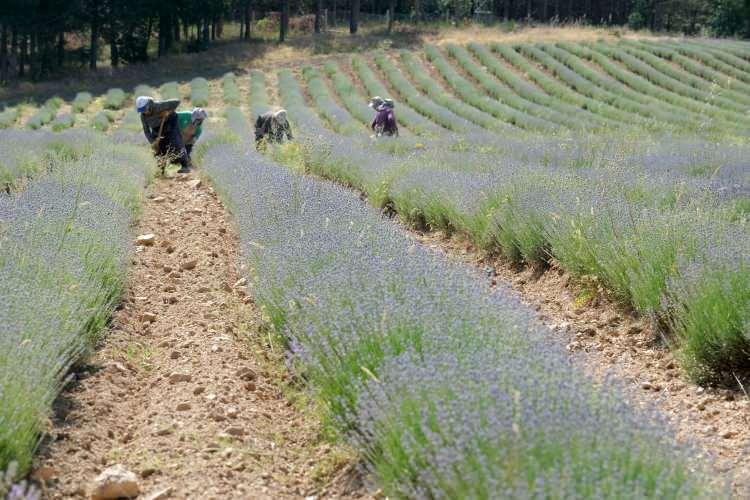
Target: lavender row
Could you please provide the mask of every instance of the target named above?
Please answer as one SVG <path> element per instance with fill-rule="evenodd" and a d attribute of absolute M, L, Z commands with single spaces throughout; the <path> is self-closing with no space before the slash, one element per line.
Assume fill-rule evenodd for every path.
<path fill-rule="evenodd" d="M 140 192 L 146 181 L 146 167 L 150 162 L 140 149 L 106 142 L 102 138 L 93 145 L 93 153 L 80 159 L 59 158 L 50 173 L 33 181 L 21 194 L 0 195 L 0 362 L 0 470 L 15 462 L 21 474 L 27 469 L 38 440 L 40 424 L 48 414 L 68 368 L 95 342 L 121 292 L 123 284 L 131 238 L 131 225 L 138 211 Z"/>
<path fill-rule="evenodd" d="M 750 321 L 750 308 L 743 298 L 750 287 L 747 252 L 750 247 L 748 224 L 750 181 L 746 146 L 667 136 L 650 139 L 635 133 L 623 137 L 587 136 L 570 139 L 517 134 L 501 137 L 470 133 L 446 139 L 445 143 L 427 143 L 427 149 L 394 156 L 365 141 L 345 138 L 325 129 L 325 124 L 307 108 L 297 83 L 290 73 L 280 72 L 280 93 L 306 139 L 304 168 L 365 191 L 376 206 L 391 205 L 406 220 L 419 226 L 467 233 L 483 248 L 500 251 L 519 264 L 546 264 L 553 261 L 576 276 L 596 279 L 616 298 L 670 327 L 686 369 L 696 380 L 720 379 L 750 367 L 744 354 L 750 346 L 745 327 Z M 726 291 L 713 286 L 706 294 L 706 283 L 714 283 L 727 272 L 735 284 Z M 732 310 L 731 320 L 717 322 L 720 310 Z M 710 229 L 711 239 L 701 239 Z"/>
<path fill-rule="evenodd" d="M 610 384 L 606 390 L 595 388 L 533 322 L 531 313 L 505 289 L 489 289 L 467 270 L 414 245 L 397 227 L 359 200 L 355 194 L 334 185 L 295 175 L 253 152 L 241 152 L 227 145 L 211 149 L 204 166 L 232 208 L 240 233 L 244 255 L 251 264 L 252 293 L 288 346 L 290 364 L 312 387 L 344 438 L 358 448 L 387 495 L 399 498 L 596 497 L 625 498 L 697 498 L 709 494 L 709 487 L 687 458 L 689 452 L 675 445 L 671 430 L 651 413 L 633 411 Z"/>
<path fill-rule="evenodd" d="M 21 181 L 49 170 L 54 159 L 59 156 L 70 157 L 90 154 L 96 137 L 91 131 L 83 130 L 71 130 L 58 134 L 54 134 L 47 131 L 26 131 L 10 129 L 0 131 L 0 148 L 3 152 L 0 162 L 0 189 L 11 190 Z"/>

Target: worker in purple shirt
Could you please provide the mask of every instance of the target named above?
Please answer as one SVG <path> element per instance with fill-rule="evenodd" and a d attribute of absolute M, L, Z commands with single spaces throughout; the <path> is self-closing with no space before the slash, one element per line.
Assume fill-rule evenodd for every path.
<path fill-rule="evenodd" d="M 398 128 L 394 111 L 394 103 L 392 99 L 384 99 L 379 96 L 376 96 L 370 99 L 369 106 L 376 111 L 376 115 L 372 123 L 371 127 L 375 133 L 376 137 L 387 136 L 398 137 Z"/>

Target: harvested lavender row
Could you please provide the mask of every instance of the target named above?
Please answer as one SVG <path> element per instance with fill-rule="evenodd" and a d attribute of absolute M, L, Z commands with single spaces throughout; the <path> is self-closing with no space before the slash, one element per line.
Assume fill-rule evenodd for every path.
<path fill-rule="evenodd" d="M 68 368 L 95 341 L 122 289 L 131 237 L 131 224 L 137 212 L 141 189 L 145 185 L 148 159 L 139 149 L 104 142 L 103 137 L 91 155 L 77 160 L 60 159 L 49 175 L 39 178 L 18 195 L 0 195 L 0 350 L 0 471 L 14 461 L 23 473 L 29 465 L 41 430 L 39 426 L 47 414 Z"/>
<path fill-rule="evenodd" d="M 622 498 L 702 498 L 712 493 L 703 476 L 688 462 L 688 452 L 675 444 L 668 426 L 649 413 L 633 411 L 614 388 L 597 389 L 570 364 L 564 351 L 548 344 L 529 311 L 505 289 L 490 290 L 463 267 L 448 262 L 411 243 L 395 226 L 343 188 L 293 174 L 254 152 L 243 152 L 224 144 L 210 150 L 204 167 L 233 209 L 245 254 L 251 263 L 253 294 L 288 344 L 290 362 L 309 381 L 344 437 L 358 448 L 387 495 L 400 498 L 595 497 Z"/>

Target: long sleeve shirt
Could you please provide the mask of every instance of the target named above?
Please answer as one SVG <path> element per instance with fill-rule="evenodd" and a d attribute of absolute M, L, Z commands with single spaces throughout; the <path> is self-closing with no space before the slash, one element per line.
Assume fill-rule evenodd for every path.
<path fill-rule="evenodd" d="M 196 127 L 192 122 L 192 112 L 186 111 L 181 112 L 177 112 L 179 127 L 183 138 L 183 142 L 187 145 L 195 143 L 202 133 L 202 123 Z"/>
<path fill-rule="evenodd" d="M 168 115 L 176 110 L 180 103 L 178 99 L 163 101 L 153 101 L 144 112 L 140 115 L 144 133 L 148 141 L 153 144 L 157 139 L 164 114 Z"/>
<path fill-rule="evenodd" d="M 255 133 L 256 141 L 265 138 L 269 141 L 278 143 L 283 141 L 285 134 L 288 140 L 294 140 L 289 122 L 287 120 L 282 126 L 271 111 L 270 111 L 258 116 L 255 125 Z"/>

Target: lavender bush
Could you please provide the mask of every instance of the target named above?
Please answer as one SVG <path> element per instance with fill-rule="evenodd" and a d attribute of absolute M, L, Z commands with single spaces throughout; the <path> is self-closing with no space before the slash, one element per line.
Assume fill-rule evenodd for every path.
<path fill-rule="evenodd" d="M 688 460 L 686 451 L 675 445 L 667 425 L 647 412 L 636 412 L 625 404 L 615 388 L 597 389 L 567 361 L 567 354 L 551 345 L 531 319 L 533 315 L 506 290 L 490 290 L 466 270 L 413 245 L 395 226 L 364 205 L 354 194 L 332 185 L 297 176 L 271 163 L 254 152 L 240 152 L 231 146 L 218 146 L 206 156 L 205 168 L 231 207 L 240 232 L 243 251 L 252 264 L 253 293 L 289 347 L 290 363 L 305 374 L 343 436 L 358 448 L 388 495 L 399 498 L 470 498 L 523 497 L 698 498 L 709 494 L 710 486 Z"/>
<path fill-rule="evenodd" d="M 0 295 L 3 299 L 0 303 L 0 470 L 16 461 L 21 473 L 27 470 L 38 439 L 40 423 L 48 413 L 70 365 L 95 342 L 119 296 L 123 283 L 131 237 L 131 224 L 137 213 L 141 190 L 145 182 L 148 158 L 140 149 L 107 143 L 100 139 L 89 156 L 78 159 L 58 158 L 49 174 L 34 181 L 20 195 L 0 195 Z"/>

